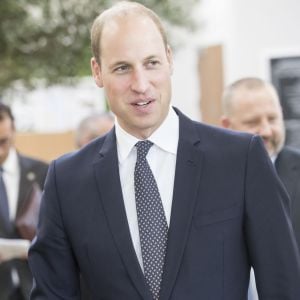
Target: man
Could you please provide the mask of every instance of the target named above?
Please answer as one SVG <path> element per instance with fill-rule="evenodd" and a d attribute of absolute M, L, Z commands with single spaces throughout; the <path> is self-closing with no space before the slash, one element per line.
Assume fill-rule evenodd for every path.
<path fill-rule="evenodd" d="M 291 210 L 292 220 L 299 248 L 300 246 L 300 189 L 298 188 L 300 181 L 300 151 L 290 147 L 284 146 L 285 136 L 285 131 L 282 111 L 278 95 L 274 87 L 270 84 L 258 78 L 243 78 L 231 84 L 225 90 L 223 96 L 223 106 L 224 114 L 222 117 L 222 123 L 223 127 L 259 135 L 262 137 L 267 151 L 274 164 L 279 176 L 283 183 L 291 199 Z"/>
<path fill-rule="evenodd" d="M 9 107 L 0 102 L 0 164 L 1 168 L 0 179 L 1 183 L 0 188 L 0 285 L 0 300 L 14 300 L 29 299 L 30 290 L 32 285 L 32 278 L 27 261 L 27 253 L 30 241 L 27 237 L 24 229 L 29 230 L 24 227 L 25 223 L 21 226 L 20 221 L 24 213 L 35 213 L 29 211 L 34 189 L 38 186 L 42 189 L 48 166 L 46 163 L 24 156 L 18 153 L 14 146 L 15 131 L 14 118 Z"/>
<path fill-rule="evenodd" d="M 300 267 L 288 213 L 282 204 L 287 197 L 273 170 L 260 139 L 247 134 L 235 133 L 193 122 L 176 109 L 170 108 L 171 93 L 172 54 L 160 21 L 154 13 L 140 4 L 132 2 L 119 2 L 114 6 L 102 13 L 94 22 L 91 33 L 93 54 L 91 64 L 94 78 L 98 86 L 104 88 L 109 105 L 116 117 L 115 128 L 105 135 L 75 153 L 67 155 L 52 163 L 49 170 L 42 202 L 38 234 L 29 252 L 29 259 L 35 282 L 32 293 L 32 299 L 79 299 L 79 274 L 81 273 L 94 299 L 149 299 L 174 300 L 215 299 L 234 300 L 246 298 L 251 264 L 258 268 L 261 299 L 300 299 Z M 262 208 L 269 207 L 273 202 L 273 209 L 267 212 Z"/>
<path fill-rule="evenodd" d="M 112 128 L 114 124 L 114 120 L 113 116 L 109 113 L 93 113 L 82 120 L 79 125 L 76 132 L 75 138 L 75 142 L 77 147 L 80 148 L 84 146 L 92 140 L 108 132 Z"/>
<path fill-rule="evenodd" d="M 285 131 L 282 111 L 278 95 L 274 87 L 270 84 L 258 78 L 254 78 L 250 77 L 241 79 L 233 83 L 226 88 L 223 94 L 223 108 L 224 114 L 222 117 L 222 123 L 223 127 L 260 135 L 264 142 L 267 151 L 276 168 L 277 172 L 285 187 L 291 199 L 291 211 L 292 221 L 298 245 L 300 248 L 300 191 L 299 187 L 300 177 L 300 152 L 296 149 L 284 146 L 285 135 Z M 249 299 L 257 299 L 253 274 L 251 274 L 252 278 L 249 291 Z"/>

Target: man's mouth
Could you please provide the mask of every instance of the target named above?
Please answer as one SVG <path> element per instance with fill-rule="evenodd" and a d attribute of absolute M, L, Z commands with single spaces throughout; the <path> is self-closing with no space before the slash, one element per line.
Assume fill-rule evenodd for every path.
<path fill-rule="evenodd" d="M 145 106 L 149 104 L 150 103 L 152 102 L 150 101 L 145 101 L 141 102 L 135 103 L 135 105 L 140 106 Z"/>
<path fill-rule="evenodd" d="M 143 107 L 144 107 L 150 104 L 155 100 L 152 99 L 144 99 L 146 100 L 135 101 L 137 102 L 133 103 L 134 106 Z"/>

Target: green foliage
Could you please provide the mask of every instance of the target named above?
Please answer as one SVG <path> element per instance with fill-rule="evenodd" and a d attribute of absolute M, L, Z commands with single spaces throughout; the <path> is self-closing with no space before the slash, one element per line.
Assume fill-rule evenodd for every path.
<path fill-rule="evenodd" d="M 47 85 L 74 79 L 78 77 L 90 74 L 89 60 L 91 56 L 89 31 L 92 22 L 101 10 L 112 4 L 112 0 L 29 0 L 0 0 L 0 94 L 17 80 L 21 81 L 26 87 L 34 87 L 37 79 L 43 79 Z M 140 2 L 155 10 L 159 15 L 170 23 L 182 27 L 192 28 L 194 24 L 189 17 L 190 11 L 197 0 L 145 0 Z"/>

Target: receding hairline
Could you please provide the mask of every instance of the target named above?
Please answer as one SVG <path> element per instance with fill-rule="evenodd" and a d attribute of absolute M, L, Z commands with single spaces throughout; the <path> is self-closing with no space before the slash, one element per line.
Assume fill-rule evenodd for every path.
<path fill-rule="evenodd" d="M 222 101 L 223 111 L 224 115 L 228 116 L 232 113 L 233 101 L 234 98 L 237 93 L 242 91 L 249 92 L 258 92 L 262 90 L 266 90 L 269 91 L 272 96 L 272 97 L 280 106 L 280 103 L 278 95 L 276 90 L 272 84 L 259 78 L 255 77 L 247 77 L 238 80 L 229 85 L 224 91 L 222 97 Z"/>
<path fill-rule="evenodd" d="M 98 134 L 99 125 L 100 123 L 103 127 L 104 124 L 109 124 L 113 125 L 114 123 L 114 117 L 111 113 L 107 112 L 97 113 L 98 112 L 88 115 L 88 116 L 81 120 L 77 128 L 75 136 L 75 142 L 77 146 L 81 146 L 81 140 L 87 135 L 91 135 L 96 137 Z"/>
<path fill-rule="evenodd" d="M 159 31 L 161 35 L 166 51 L 168 43 L 166 33 L 164 29 L 161 21 L 157 14 L 153 11 L 145 6 L 141 4 L 136 2 L 120 1 L 111 7 L 103 11 L 94 21 L 91 30 L 91 46 L 93 55 L 98 63 L 100 63 L 101 49 L 101 39 L 103 30 L 106 24 L 110 21 L 117 18 L 131 16 L 139 16 L 143 15 L 151 19 Z"/>

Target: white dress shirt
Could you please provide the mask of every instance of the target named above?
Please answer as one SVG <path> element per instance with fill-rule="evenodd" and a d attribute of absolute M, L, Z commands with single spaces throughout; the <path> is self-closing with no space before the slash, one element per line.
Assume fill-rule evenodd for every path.
<path fill-rule="evenodd" d="M 5 185 L 8 199 L 10 220 L 14 220 L 16 216 L 18 201 L 20 178 L 20 168 L 17 153 L 15 148 L 11 148 L 7 158 L 3 164 L 3 178 Z M 29 248 L 30 242 L 25 240 L 1 239 L 1 245 L 3 253 L 1 253 L 4 259 L 8 259 L 18 258 L 20 254 L 22 258 L 27 252 Z M 14 286 L 18 286 L 20 282 L 19 279 L 19 275 L 14 267 L 11 271 L 12 281 Z"/>
<path fill-rule="evenodd" d="M 168 225 L 170 224 L 170 220 L 172 203 L 175 172 L 177 151 L 179 136 L 179 119 L 173 109 L 170 109 L 166 118 L 159 128 L 148 138 L 154 145 L 150 148 L 147 159 L 158 186 Z M 120 179 L 126 213 L 133 245 L 139 262 L 143 270 L 142 258 L 139 235 L 135 198 L 134 185 L 134 171 L 137 152 L 134 146 L 139 140 L 122 129 L 116 119 L 116 133 L 119 168 Z"/>
<path fill-rule="evenodd" d="M 19 190 L 20 176 L 20 168 L 17 153 L 15 149 L 11 148 L 8 155 L 7 159 L 5 161 L 2 166 L 3 168 L 3 178 L 5 185 L 8 199 L 10 220 L 14 220 L 16 216 Z"/>

